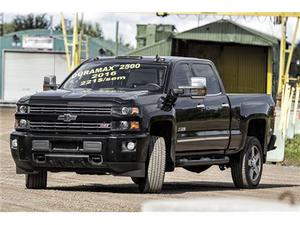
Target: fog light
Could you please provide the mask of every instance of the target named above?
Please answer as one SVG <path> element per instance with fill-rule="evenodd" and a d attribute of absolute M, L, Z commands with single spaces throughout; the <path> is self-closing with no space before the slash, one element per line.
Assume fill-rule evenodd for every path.
<path fill-rule="evenodd" d="M 13 139 L 11 142 L 11 146 L 13 149 L 17 149 L 18 145 L 18 140 L 17 139 Z"/>
<path fill-rule="evenodd" d="M 27 120 L 23 119 L 19 120 L 19 127 L 22 128 L 26 128 L 27 126 Z"/>
<path fill-rule="evenodd" d="M 131 141 L 127 143 L 127 149 L 130 150 L 134 150 L 135 148 L 135 143 Z"/>
<path fill-rule="evenodd" d="M 123 141 L 122 144 L 122 152 L 135 152 L 136 150 L 136 141 L 130 140 L 132 141 Z"/>

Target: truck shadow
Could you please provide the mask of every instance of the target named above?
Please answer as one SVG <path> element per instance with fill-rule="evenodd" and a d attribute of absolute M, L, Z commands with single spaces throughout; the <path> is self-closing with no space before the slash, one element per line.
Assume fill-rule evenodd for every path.
<path fill-rule="evenodd" d="M 161 194 L 179 194 L 189 192 L 203 192 L 224 191 L 234 190 L 238 191 L 242 189 L 235 188 L 231 182 L 208 182 L 202 181 L 200 182 L 165 182 Z M 123 183 L 125 184 L 113 184 L 109 185 L 95 184 L 82 185 L 70 186 L 58 186 L 48 187 L 47 189 L 51 190 L 73 192 L 100 192 L 121 193 L 134 194 L 139 193 L 137 185 L 133 184 Z M 300 185 L 292 184 L 261 184 L 255 189 L 265 189 L 280 188 L 295 187 L 299 187 Z"/>

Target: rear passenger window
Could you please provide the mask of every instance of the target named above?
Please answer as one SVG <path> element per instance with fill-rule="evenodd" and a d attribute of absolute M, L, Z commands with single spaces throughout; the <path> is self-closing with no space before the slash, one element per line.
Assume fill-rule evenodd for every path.
<path fill-rule="evenodd" d="M 192 73 L 188 64 L 184 63 L 185 64 L 181 63 L 183 64 L 177 64 L 175 68 L 175 80 L 177 87 L 182 86 L 190 86 L 190 82 L 192 75 Z"/>
<path fill-rule="evenodd" d="M 193 64 L 192 66 L 193 76 L 196 77 L 204 77 L 206 78 L 207 88 L 207 93 L 210 94 L 217 94 L 221 92 L 219 81 L 211 66 L 210 65 L 202 64 Z"/>

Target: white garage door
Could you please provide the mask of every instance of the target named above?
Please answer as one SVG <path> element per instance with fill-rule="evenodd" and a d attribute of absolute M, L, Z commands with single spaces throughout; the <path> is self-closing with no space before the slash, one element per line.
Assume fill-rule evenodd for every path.
<path fill-rule="evenodd" d="M 3 86 L 4 90 L 3 101 L 15 102 L 23 96 L 30 95 L 42 90 L 43 84 L 43 76 L 56 75 L 57 79 L 57 83 L 61 83 L 68 74 L 67 70 L 67 66 L 65 54 L 49 52 L 14 52 L 4 51 L 4 84 Z"/>

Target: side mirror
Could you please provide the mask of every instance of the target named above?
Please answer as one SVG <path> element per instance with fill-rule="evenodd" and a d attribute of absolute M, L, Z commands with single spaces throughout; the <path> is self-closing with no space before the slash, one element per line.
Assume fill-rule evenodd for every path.
<path fill-rule="evenodd" d="M 51 90 L 56 90 L 57 88 L 56 80 L 56 76 L 52 75 L 50 76 L 46 76 L 44 77 L 43 88 L 44 91 Z"/>
<path fill-rule="evenodd" d="M 191 80 L 191 85 L 189 86 L 180 86 L 179 89 L 190 89 L 191 96 L 200 97 L 206 96 L 207 92 L 206 79 L 205 77 L 192 77 Z"/>

